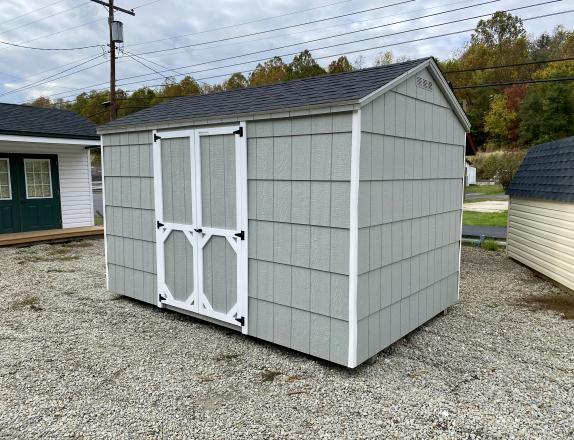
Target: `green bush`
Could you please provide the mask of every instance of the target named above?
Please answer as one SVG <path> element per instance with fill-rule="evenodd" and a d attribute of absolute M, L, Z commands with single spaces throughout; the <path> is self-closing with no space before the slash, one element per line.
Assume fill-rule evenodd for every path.
<path fill-rule="evenodd" d="M 526 152 L 519 150 L 514 151 L 507 151 L 491 153 L 482 153 L 477 155 L 473 160 L 473 164 L 477 170 L 477 178 L 480 180 L 489 180 L 493 179 L 502 186 L 505 191 L 507 189 L 524 158 Z"/>
<path fill-rule="evenodd" d="M 496 241 L 491 239 L 487 239 L 482 242 L 481 247 L 483 249 L 491 251 L 497 251 L 499 247 Z"/>

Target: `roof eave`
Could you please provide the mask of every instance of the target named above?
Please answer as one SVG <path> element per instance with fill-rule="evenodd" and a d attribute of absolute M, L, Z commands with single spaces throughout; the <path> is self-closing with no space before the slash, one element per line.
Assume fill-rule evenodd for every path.
<path fill-rule="evenodd" d="M 341 112 L 342 111 L 351 111 L 360 105 L 360 100 L 356 99 L 355 100 L 339 101 L 297 107 L 281 108 L 274 110 L 244 113 L 239 113 L 209 117 L 204 117 L 181 119 L 177 119 L 153 123 L 120 124 L 110 127 L 106 125 L 97 127 L 97 133 L 101 135 L 122 132 L 128 129 L 135 131 L 143 127 L 146 129 L 158 129 L 177 126 L 205 124 L 214 124 L 224 122 L 231 120 L 245 120 L 260 119 L 260 117 L 268 115 L 272 118 L 309 115 L 314 114 L 320 110 Z M 288 113 L 298 113 L 295 115 L 288 115 Z"/>

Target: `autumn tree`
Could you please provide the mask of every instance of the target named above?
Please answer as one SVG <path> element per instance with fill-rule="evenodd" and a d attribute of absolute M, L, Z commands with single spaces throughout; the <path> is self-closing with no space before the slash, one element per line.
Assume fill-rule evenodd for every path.
<path fill-rule="evenodd" d="M 329 65 L 327 70 L 329 74 L 348 72 L 354 70 L 352 65 L 346 56 L 341 56 L 337 59 L 332 61 Z"/>
<path fill-rule="evenodd" d="M 242 73 L 238 72 L 232 74 L 223 84 L 223 90 L 230 90 L 248 87 L 249 83 L 246 77 Z"/>
<path fill-rule="evenodd" d="M 312 56 L 310 50 L 305 50 L 294 57 L 288 68 L 289 79 L 301 79 L 321 75 L 326 73 L 325 69 L 322 68 Z"/>
<path fill-rule="evenodd" d="M 53 106 L 51 101 L 50 99 L 46 97 L 40 96 L 29 103 L 29 105 L 34 107 L 49 108 Z"/>
<path fill-rule="evenodd" d="M 254 70 L 251 73 L 249 77 L 249 86 L 257 86 L 276 83 L 286 81 L 288 78 L 288 67 L 283 61 L 281 57 L 276 56 L 262 64 L 258 64 Z"/>

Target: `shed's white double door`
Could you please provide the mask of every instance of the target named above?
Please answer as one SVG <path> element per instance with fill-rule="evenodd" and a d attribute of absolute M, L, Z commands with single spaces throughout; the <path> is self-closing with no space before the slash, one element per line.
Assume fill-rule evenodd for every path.
<path fill-rule="evenodd" d="M 247 332 L 247 173 L 245 126 L 241 124 L 216 128 L 154 132 L 154 158 L 155 204 L 157 221 L 156 244 L 157 257 L 158 307 L 167 305 L 241 327 L 243 332 Z"/>

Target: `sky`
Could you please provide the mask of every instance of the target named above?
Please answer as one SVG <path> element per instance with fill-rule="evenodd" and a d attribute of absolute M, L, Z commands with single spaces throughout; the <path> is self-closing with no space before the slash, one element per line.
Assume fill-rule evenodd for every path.
<path fill-rule="evenodd" d="M 117 13 L 115 18 L 124 24 L 124 43 L 119 50 L 117 68 L 118 87 L 129 91 L 144 85 L 155 86 L 164 82 L 166 77 L 182 78 L 187 73 L 201 82 L 217 83 L 236 71 L 248 73 L 260 61 L 280 54 L 287 63 L 295 53 L 308 48 L 321 65 L 327 66 L 330 61 L 343 54 L 362 67 L 370 67 L 381 53 L 390 49 L 395 57 L 417 58 L 431 56 L 441 59 L 452 57 L 468 43 L 471 32 L 442 36 L 438 35 L 473 29 L 482 14 L 486 18 L 495 11 L 535 5 L 549 0 L 226 0 L 115 0 L 117 6 L 135 10 L 135 16 Z M 83 91 L 108 88 L 109 69 L 107 9 L 88 0 L 11 0 L 0 3 L 0 102 L 23 103 L 41 96 L 70 100 Z M 556 16 L 524 21 L 526 31 L 533 36 L 552 31 L 557 24 L 567 25 L 574 13 L 564 13 Z M 511 12 L 524 18 L 574 9 L 570 0 L 564 0 Z M 90 48 L 61 51 L 35 50 L 10 46 L 5 43 L 45 48 Z M 427 28 L 434 25 L 468 18 L 473 19 Z M 413 39 L 423 40 L 398 45 Z"/>

